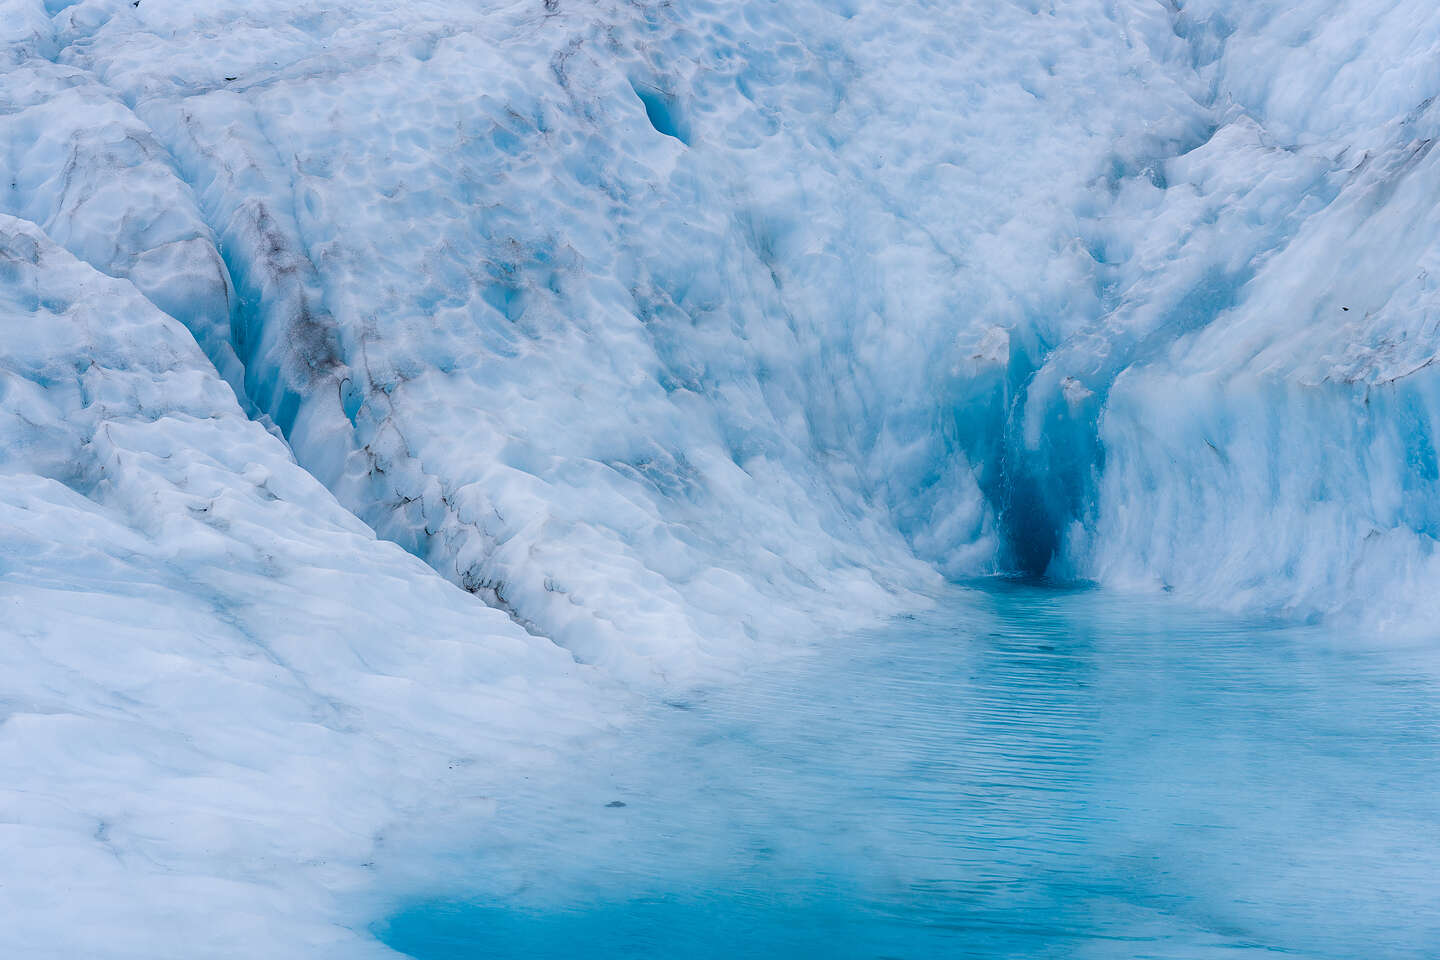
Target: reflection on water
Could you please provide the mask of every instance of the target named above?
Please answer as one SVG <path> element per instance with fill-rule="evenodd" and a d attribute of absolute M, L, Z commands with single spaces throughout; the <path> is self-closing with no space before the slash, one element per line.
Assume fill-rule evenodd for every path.
<path fill-rule="evenodd" d="M 1097 592 L 999 584 L 956 593 L 939 611 L 839 641 L 726 688 L 661 706 L 619 742 L 571 770 L 560 802 L 554 784 L 502 800 L 490 846 L 466 853 L 476 861 L 465 888 L 411 904 L 376 929 L 386 943 L 421 960 L 472 958 L 1224 957 L 1263 950 L 1303 957 L 1440 957 L 1440 682 L 1435 645 L 1397 650 L 1308 628 L 1271 628 L 1200 615 L 1155 600 L 1122 600 Z"/>

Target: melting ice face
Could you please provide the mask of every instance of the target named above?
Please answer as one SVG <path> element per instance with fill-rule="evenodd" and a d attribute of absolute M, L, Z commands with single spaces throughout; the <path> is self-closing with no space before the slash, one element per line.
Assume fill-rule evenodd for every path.
<path fill-rule="evenodd" d="M 1178 591 L 1221 605 L 1392 622 L 1434 622 L 1438 527 L 1436 301 L 1439 86 L 1432 49 L 1440 17 L 1430 0 L 954 2 L 392 4 L 112 3 L 23 3 L 0 82 L 6 140 L 0 208 L 44 227 L 51 238 L 185 322 L 251 411 L 283 433 L 297 459 L 373 529 L 583 659 L 629 677 L 693 677 L 743 660 L 750 643 L 901 607 L 936 578 L 1017 569 Z"/>
<path fill-rule="evenodd" d="M 156 954 L 155 936 L 247 955 L 356 956 L 384 951 L 340 921 L 342 892 L 365 886 L 393 825 L 464 805 L 472 823 L 494 788 L 614 720 L 618 678 L 650 690 L 732 675 L 770 646 L 837 633 L 922 602 L 945 578 L 1021 568 L 1254 609 L 1429 632 L 1440 619 L 1437 262 L 1440 7 L 1431 0 L 592 1 L 3 0 L 0 18 L 0 745 L 3 945 L 15 954 Z"/>
<path fill-rule="evenodd" d="M 1425 957 L 1440 935 L 1440 790 L 1440 676 L 1406 650 L 1370 648 L 1320 629 L 1282 628 L 1203 615 L 1169 604 L 1025 585 L 955 593 L 932 614 L 837 642 L 787 665 L 757 671 L 740 683 L 664 707 L 616 746 L 577 763 L 570 782 L 502 797 L 495 832 L 474 856 L 468 875 L 438 899 L 413 905 L 377 928 L 385 942 L 420 960 L 589 957 L 1177 957 L 1283 953 L 1317 957 Z"/>

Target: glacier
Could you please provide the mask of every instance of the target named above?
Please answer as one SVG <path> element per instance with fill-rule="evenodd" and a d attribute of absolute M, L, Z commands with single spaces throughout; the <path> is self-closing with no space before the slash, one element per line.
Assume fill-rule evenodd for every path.
<path fill-rule="evenodd" d="M 63 955 L 255 955 L 386 955 L 342 922 L 339 890 L 363 887 L 378 835 L 400 810 L 423 817 L 613 726 L 626 692 L 716 681 L 783 646 L 925 604 L 944 581 L 1013 572 L 1172 594 L 1211 607 L 1432 637 L 1440 620 L 1440 364 L 1439 252 L 1440 9 L 1423 0 L 904 0 L 592 0 L 324 4 L 310 0 L 0 0 L 0 396 L 3 826 L 15 855 L 0 872 L 7 949 Z M 236 904 L 229 928 L 182 894 L 200 885 Z M 305 771 L 318 763 L 334 777 L 319 794 Z M 23 878 L 48 861 L 50 885 Z"/>

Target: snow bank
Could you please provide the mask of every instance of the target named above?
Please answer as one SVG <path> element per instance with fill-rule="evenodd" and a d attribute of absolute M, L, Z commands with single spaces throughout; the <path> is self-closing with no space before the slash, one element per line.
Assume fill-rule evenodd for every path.
<path fill-rule="evenodd" d="M 552 643 L 530 636 L 359 523 L 289 457 L 283 443 L 246 417 L 186 330 L 146 301 L 129 282 L 105 277 L 57 247 L 31 224 L 0 215 L 0 636 L 0 916 L 0 953 L 18 957 L 368 956 L 387 953 L 348 925 L 346 893 L 363 887 L 387 833 L 416 817 L 470 819 L 487 809 L 476 797 L 596 728 L 602 716 L 579 667 Z"/>

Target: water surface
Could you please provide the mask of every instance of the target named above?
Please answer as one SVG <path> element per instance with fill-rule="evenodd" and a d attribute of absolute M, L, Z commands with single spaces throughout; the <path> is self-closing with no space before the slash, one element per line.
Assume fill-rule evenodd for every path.
<path fill-rule="evenodd" d="M 657 705 L 645 720 L 552 783 L 516 785 L 483 843 L 458 845 L 471 863 L 464 884 L 411 902 L 376 929 L 386 943 L 421 960 L 489 958 L 1188 958 L 1260 955 L 1365 959 L 1440 957 L 1440 699 L 1436 647 L 1200 615 L 1165 601 L 1002 583 L 956 591 L 937 610 L 826 644 L 728 687 Z"/>

